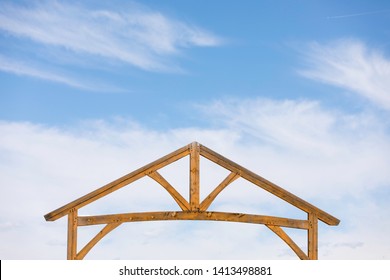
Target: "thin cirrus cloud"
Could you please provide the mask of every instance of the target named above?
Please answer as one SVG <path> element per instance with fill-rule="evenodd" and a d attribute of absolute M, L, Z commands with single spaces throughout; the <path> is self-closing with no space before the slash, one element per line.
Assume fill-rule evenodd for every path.
<path fill-rule="evenodd" d="M 346 89 L 363 97 L 378 107 L 386 110 L 390 110 L 390 82 L 389 78 L 390 74 L 390 59 L 386 57 L 381 51 L 367 47 L 364 43 L 358 40 L 341 40 L 327 44 L 312 43 L 308 52 L 304 55 L 308 64 L 305 69 L 301 70 L 300 74 L 308 78 L 325 83 Z"/>
<path fill-rule="evenodd" d="M 39 63 L 34 63 L 32 60 L 26 61 L 19 60 L 11 57 L 7 57 L 0 54 L 0 71 L 13 74 L 19 76 L 24 76 L 47 81 L 64 85 L 74 88 L 84 90 L 98 92 L 123 92 L 124 90 L 119 87 L 107 84 L 103 82 L 97 81 L 93 81 L 81 80 L 73 75 L 68 74 L 63 71 L 55 70 L 49 66 L 44 66 Z"/>
<path fill-rule="evenodd" d="M 45 70 L 40 67 L 34 66 L 28 63 L 10 58 L 0 55 L 0 71 L 6 72 L 21 76 L 27 76 L 39 79 L 48 80 L 52 82 L 64 84 L 72 87 L 81 89 L 86 90 L 100 90 L 103 89 L 92 85 L 89 85 L 85 82 L 78 81 L 74 78 L 68 77 L 66 75 L 62 75 L 58 74 Z M 114 91 L 114 88 L 110 89 Z"/>
<path fill-rule="evenodd" d="M 390 9 L 386 9 L 384 10 L 371 11 L 356 13 L 346 14 L 331 16 L 329 16 L 326 18 L 330 20 L 335 19 L 342 19 L 354 17 L 370 16 L 373 15 L 385 13 L 389 13 L 390 11 Z"/>
<path fill-rule="evenodd" d="M 8 39 L 17 39 L 29 44 L 33 42 L 37 45 L 42 47 L 40 51 L 44 52 L 46 47 L 55 48 L 57 52 L 62 53 L 66 56 L 71 55 L 78 59 L 91 56 L 102 61 L 114 61 L 147 71 L 161 72 L 176 71 L 180 68 L 173 63 L 173 58 L 179 55 L 185 48 L 196 47 L 212 47 L 222 44 L 222 40 L 211 33 L 193 25 L 189 25 L 178 20 L 169 17 L 157 11 L 152 11 L 138 5 L 129 6 L 120 11 L 111 8 L 95 9 L 80 5 L 63 3 L 59 1 L 46 1 L 27 5 L 21 5 L 9 3 L 0 4 L 0 32 L 8 35 Z M 63 81 L 54 75 L 37 75 L 32 72 L 32 76 L 72 85 L 65 77 Z M 1 71 L 16 72 L 7 67 L 3 66 Z M 25 71 L 27 75 L 33 71 Z"/>

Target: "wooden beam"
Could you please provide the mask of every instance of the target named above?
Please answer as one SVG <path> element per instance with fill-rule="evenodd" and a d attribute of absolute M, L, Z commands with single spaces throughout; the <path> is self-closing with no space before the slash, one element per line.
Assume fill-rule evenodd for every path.
<path fill-rule="evenodd" d="M 340 221 L 336 218 L 302 199 L 271 182 L 256 174 L 228 159 L 206 147 L 200 144 L 200 154 L 206 158 L 223 167 L 231 171 L 238 174 L 243 178 L 247 180 L 269 192 L 291 204 L 296 207 L 308 213 L 310 212 L 315 213 L 318 218 L 319 219 L 329 225 L 338 225 Z"/>
<path fill-rule="evenodd" d="M 313 213 L 309 213 L 308 216 L 309 225 L 308 232 L 308 256 L 310 260 L 317 260 L 318 258 L 318 221 L 317 216 Z"/>
<path fill-rule="evenodd" d="M 76 259 L 77 249 L 77 228 L 78 224 L 77 209 L 71 209 L 68 215 L 68 223 L 67 244 L 67 259 L 70 260 L 74 260 Z"/>
<path fill-rule="evenodd" d="M 105 236 L 120 225 L 122 224 L 120 223 L 110 223 L 112 224 L 107 224 L 94 238 L 83 247 L 77 255 L 76 258 L 78 260 L 82 260 L 91 249 Z"/>
<path fill-rule="evenodd" d="M 283 229 L 278 226 L 266 225 L 266 226 L 282 239 L 297 255 L 301 260 L 306 260 L 310 259 L 308 257 L 296 243 L 287 235 Z"/>
<path fill-rule="evenodd" d="M 171 196 L 172 196 L 179 206 L 183 211 L 190 211 L 190 205 L 180 193 L 166 181 L 164 177 L 160 175 L 157 171 L 154 171 L 150 173 L 149 172 L 148 176 L 153 179 L 166 189 Z"/>
<path fill-rule="evenodd" d="M 196 211 L 199 210 L 199 201 L 200 197 L 199 182 L 199 165 L 200 161 L 199 150 L 199 145 L 197 142 L 193 142 L 192 144 L 191 142 L 190 155 L 190 206 L 192 211 Z"/>
<path fill-rule="evenodd" d="M 120 223 L 133 222 L 152 221 L 175 220 L 194 220 L 217 221 L 235 222 L 246 223 L 261 224 L 301 229 L 308 229 L 308 220 L 303 220 L 293 219 L 270 216 L 257 215 L 237 213 L 217 212 L 200 212 L 196 211 L 186 212 L 176 212 L 169 211 L 165 212 L 153 212 L 131 213 L 90 216 L 82 216 L 78 217 L 78 222 L 79 226 L 85 226 L 101 224 Z"/>
<path fill-rule="evenodd" d="M 207 210 L 207 209 L 210 205 L 223 189 L 227 187 L 227 186 L 241 176 L 233 172 L 231 172 L 212 192 L 204 199 L 200 205 L 200 210 L 203 211 Z"/>
<path fill-rule="evenodd" d="M 110 183 L 75 200 L 49 213 L 44 216 L 47 221 L 54 221 L 68 214 L 70 210 L 74 208 L 79 209 L 84 206 L 117 190 L 143 177 L 149 173 L 157 170 L 171 163 L 172 163 L 189 154 L 190 145 L 188 145 L 171 153 L 122 177 Z"/>

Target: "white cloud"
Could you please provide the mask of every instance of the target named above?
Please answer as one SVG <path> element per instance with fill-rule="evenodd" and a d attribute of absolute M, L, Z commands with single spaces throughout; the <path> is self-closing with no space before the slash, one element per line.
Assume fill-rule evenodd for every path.
<path fill-rule="evenodd" d="M 300 71 L 301 74 L 309 78 L 343 88 L 347 89 L 367 99 L 377 106 L 390 111 L 390 81 L 388 77 L 390 76 L 390 60 L 381 51 L 369 48 L 363 43 L 357 40 L 340 40 L 329 44 L 325 44 L 313 43 L 305 54 L 308 65 L 304 70 Z"/>
<path fill-rule="evenodd" d="M 207 110 L 221 128 L 208 129 L 192 127 L 168 130 L 163 132 L 145 128 L 140 124 L 123 120 L 86 122 L 73 127 L 49 127 L 30 123 L 0 122 L 0 177 L 1 181 L 0 212 L 0 250 L 2 259 L 18 258 L 47 259 L 65 257 L 66 219 L 48 223 L 42 217 L 46 213 L 174 150 L 196 140 L 279 185 L 341 219 L 340 227 L 320 226 L 320 258 L 342 259 L 361 258 L 389 258 L 390 245 L 382 237 L 390 232 L 390 225 L 386 221 L 390 209 L 386 202 L 390 183 L 388 169 L 390 162 L 389 136 L 385 126 L 375 115 L 360 114 L 350 115 L 329 110 L 312 101 L 281 101 L 259 99 L 255 100 L 217 102 Z M 286 245 L 262 226 L 216 223 L 157 222 L 131 224 L 122 226 L 109 235 L 91 253 L 87 258 L 195 258 L 243 258 L 296 258 Z M 108 196 L 102 201 L 83 208 L 80 213 L 97 213 L 172 209 L 177 207 L 165 191 L 151 180 L 145 179 Z M 222 192 L 212 207 L 216 209 L 286 216 L 296 215 L 290 207 L 278 199 L 273 199 L 240 178 Z M 160 171 L 182 193 L 188 192 L 188 159 Z M 201 188 L 213 189 L 227 173 L 202 160 Z M 85 243 L 96 228 L 83 229 L 80 238 Z M 297 240 L 304 243 L 305 237 L 297 234 Z"/>
<path fill-rule="evenodd" d="M 0 55 L 0 71 L 2 71 L 18 75 L 27 76 L 62 84 L 76 88 L 87 90 L 91 90 L 98 91 L 105 90 L 109 89 L 105 86 L 88 85 L 85 81 L 82 82 L 63 74 L 57 74 L 52 71 L 43 70 L 42 67 L 33 66 L 28 63 L 21 61 L 16 60 L 9 58 Z M 110 88 L 110 90 L 116 90 L 118 89 Z"/>
<path fill-rule="evenodd" d="M 286 100 L 278 101 L 266 99 L 248 100 L 231 100 L 223 102 L 217 102 L 204 109 L 211 119 L 218 119 L 233 131 L 241 135 L 245 135 L 244 140 L 243 148 L 235 147 L 238 158 L 252 161 L 255 166 L 271 179 L 278 180 L 281 185 L 291 185 L 307 195 L 332 190 L 328 195 L 342 196 L 346 192 L 357 192 L 379 185 L 387 184 L 390 180 L 390 176 L 386 170 L 390 164 L 389 157 L 390 143 L 386 125 L 379 117 L 369 113 L 347 114 L 322 107 L 317 101 L 300 101 Z M 267 157 L 265 161 L 257 159 L 251 160 L 255 149 L 255 153 Z M 356 173 L 360 173 L 359 180 L 356 180 Z M 328 174 L 340 174 L 332 177 Z M 285 176 L 280 176 L 281 169 Z M 244 150 L 249 149 L 249 154 Z"/>
<path fill-rule="evenodd" d="M 385 13 L 389 13 L 390 11 L 389 9 L 383 9 L 385 10 L 370 11 L 357 13 L 349 14 L 345 14 L 333 16 L 329 16 L 326 18 L 332 20 L 335 19 L 342 19 L 354 17 L 370 16 L 373 15 Z"/>
<path fill-rule="evenodd" d="M 216 36 L 195 26 L 191 26 L 178 20 L 172 19 L 156 11 L 150 11 L 135 5 L 125 5 L 123 9 L 91 9 L 85 6 L 65 3 L 58 1 L 45 1 L 32 4 L 20 5 L 2 2 L 0 10 L 0 29 L 14 36 L 32 40 L 40 44 L 58 47 L 64 51 L 69 51 L 75 54 L 83 54 L 96 56 L 123 62 L 145 70 L 156 71 L 171 71 L 174 67 L 169 57 L 178 53 L 185 47 L 199 46 L 200 47 L 221 45 L 222 40 Z"/>

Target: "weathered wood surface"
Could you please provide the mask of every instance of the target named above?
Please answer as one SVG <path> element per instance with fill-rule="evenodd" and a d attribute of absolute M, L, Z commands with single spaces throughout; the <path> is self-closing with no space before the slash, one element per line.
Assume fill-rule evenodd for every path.
<path fill-rule="evenodd" d="M 198 211 L 199 209 L 199 202 L 200 196 L 199 183 L 200 177 L 199 169 L 200 159 L 199 148 L 199 144 L 195 142 L 193 142 L 190 146 L 190 198 L 190 202 L 191 210 L 194 211 Z"/>
<path fill-rule="evenodd" d="M 67 259 L 72 260 L 76 258 L 77 252 L 77 236 L 78 218 L 78 214 L 77 209 L 72 208 L 74 209 L 71 209 L 68 215 L 68 222 L 67 243 Z"/>
<path fill-rule="evenodd" d="M 308 231 L 308 255 L 309 259 L 314 260 L 318 259 L 318 220 L 315 214 L 309 212 L 308 217 L 309 226 Z"/>
<path fill-rule="evenodd" d="M 120 223 L 133 222 L 152 221 L 175 220 L 193 220 L 218 221 L 248 223 L 271 225 L 303 229 L 308 229 L 308 221 L 306 220 L 293 219 L 270 216 L 237 213 L 219 212 L 200 212 L 196 211 L 187 212 L 166 211 L 162 212 L 154 212 L 132 213 L 128 213 L 107 215 L 85 216 L 78 216 L 78 226 L 85 226 L 101 224 Z"/>

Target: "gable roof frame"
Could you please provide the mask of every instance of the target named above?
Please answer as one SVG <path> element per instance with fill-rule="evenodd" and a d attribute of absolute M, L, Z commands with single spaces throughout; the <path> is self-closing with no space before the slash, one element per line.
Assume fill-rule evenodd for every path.
<path fill-rule="evenodd" d="M 318 259 L 318 220 L 332 226 L 338 225 L 340 221 L 335 217 L 273 183 L 232 161 L 197 142 L 193 142 L 161 158 L 107 184 L 45 215 L 46 221 L 54 221 L 68 214 L 68 259 L 83 259 L 88 252 L 106 235 L 124 222 L 167 220 L 209 220 L 264 224 L 285 242 L 297 255 L 301 259 Z M 166 189 L 179 206 L 182 211 L 132 213 L 92 216 L 78 216 L 79 209 L 145 176 L 150 177 Z M 292 205 L 307 213 L 307 220 L 301 220 L 269 216 L 244 214 L 240 213 L 212 212 L 206 211 L 215 198 L 231 183 L 240 177 L 248 181 Z M 189 155 L 190 159 L 190 189 L 188 202 L 157 170 Z M 199 168 L 200 155 L 231 172 L 201 203 L 199 195 Z M 98 224 L 107 224 L 84 248 L 77 252 L 77 227 L 82 226 L 95 225 Z M 282 227 L 287 227 L 307 230 L 308 243 L 307 254 L 283 231 Z"/>

